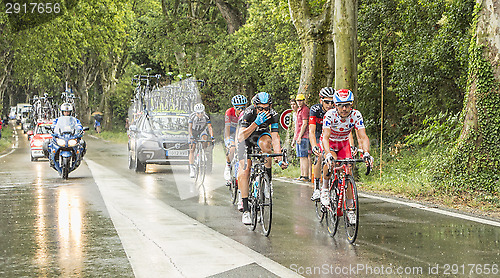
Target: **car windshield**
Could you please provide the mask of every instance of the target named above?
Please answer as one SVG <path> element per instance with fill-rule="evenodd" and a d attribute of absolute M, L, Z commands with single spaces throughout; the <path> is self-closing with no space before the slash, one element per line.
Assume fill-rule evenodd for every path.
<path fill-rule="evenodd" d="M 75 131 L 77 122 L 76 118 L 75 118 L 71 116 L 63 116 L 59 118 L 58 118 L 56 126 L 54 128 L 54 132 L 55 134 L 72 133 Z"/>
<path fill-rule="evenodd" d="M 188 134 L 188 116 L 168 115 L 163 115 L 161 116 L 155 116 L 151 117 L 151 127 L 155 133 L 166 134 L 177 134 L 179 135 L 184 134 Z"/>
<path fill-rule="evenodd" d="M 40 125 L 37 127 L 36 134 L 49 134 L 50 132 L 49 133 L 50 127 L 50 125 Z"/>

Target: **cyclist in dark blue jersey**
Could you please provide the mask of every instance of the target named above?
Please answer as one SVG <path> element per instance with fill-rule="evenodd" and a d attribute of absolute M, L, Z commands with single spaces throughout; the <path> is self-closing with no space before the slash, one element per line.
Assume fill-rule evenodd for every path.
<path fill-rule="evenodd" d="M 243 209 L 242 222 L 247 225 L 251 224 L 251 221 L 248 202 L 249 186 L 249 180 L 251 165 L 251 161 L 247 155 L 252 153 L 255 147 L 259 147 L 263 153 L 271 153 L 271 148 L 276 154 L 281 152 L 280 138 L 278 132 L 278 126 L 279 116 L 277 112 L 271 108 L 272 102 L 271 96 L 267 92 L 262 92 L 255 95 L 252 99 L 252 105 L 247 108 L 244 113 L 239 122 L 240 127 L 238 135 L 238 158 L 239 162 L 238 177 L 238 184 L 243 202 Z M 266 172 L 270 182 L 272 179 L 271 159 L 267 159 L 265 164 Z M 286 169 L 288 165 L 282 160 L 282 156 L 275 159 L 282 169 Z"/>
<path fill-rule="evenodd" d="M 335 91 L 332 87 L 325 87 L 320 90 L 319 96 L 320 98 L 320 103 L 312 106 L 310 109 L 309 124 L 309 138 L 313 153 L 317 156 L 317 160 L 313 166 L 314 182 L 314 186 L 315 185 L 313 194 L 311 198 L 312 201 L 317 201 L 320 197 L 320 190 L 321 170 L 322 160 L 321 149 L 322 151 L 320 137 L 322 133 L 323 119 L 326 112 L 334 107 L 334 103 L 333 99 Z"/>

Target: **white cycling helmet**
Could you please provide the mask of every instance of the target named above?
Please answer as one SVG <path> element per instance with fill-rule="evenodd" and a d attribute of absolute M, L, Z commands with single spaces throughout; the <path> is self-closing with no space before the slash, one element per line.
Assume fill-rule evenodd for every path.
<path fill-rule="evenodd" d="M 205 108 L 205 106 L 201 103 L 199 103 L 194 106 L 194 110 L 196 113 L 200 113 L 204 112 Z"/>
<path fill-rule="evenodd" d="M 73 108 L 71 104 L 69 103 L 63 103 L 60 108 L 61 112 L 65 112 L 67 111 L 72 112 L 73 110 Z"/>

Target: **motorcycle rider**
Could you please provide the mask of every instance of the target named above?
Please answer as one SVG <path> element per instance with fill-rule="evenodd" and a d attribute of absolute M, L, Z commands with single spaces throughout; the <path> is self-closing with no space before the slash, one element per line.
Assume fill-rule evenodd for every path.
<path fill-rule="evenodd" d="M 74 118 L 76 124 L 75 126 L 76 130 L 82 131 L 83 130 L 83 126 L 82 126 L 80 121 L 75 117 L 72 116 L 73 110 L 73 106 L 69 103 L 63 103 L 60 107 L 60 108 L 62 115 L 61 117 L 55 119 L 52 124 L 52 130 L 54 130 L 54 129 L 57 124 L 58 120 L 62 117 L 69 117 L 67 116 Z M 86 152 L 86 142 L 85 142 L 82 137 L 81 142 L 83 148 L 82 153 L 82 159 Z M 53 166 L 53 160 L 49 158 L 51 166 Z"/>

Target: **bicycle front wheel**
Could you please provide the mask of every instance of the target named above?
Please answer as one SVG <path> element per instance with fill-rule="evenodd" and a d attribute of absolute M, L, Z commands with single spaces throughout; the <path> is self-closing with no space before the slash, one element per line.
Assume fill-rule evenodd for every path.
<path fill-rule="evenodd" d="M 196 159 L 198 163 L 197 168 L 196 181 L 197 187 L 201 186 L 204 182 L 206 171 L 206 159 L 205 152 L 202 145 L 201 144 L 197 146 L 197 150 L 199 148 Z"/>
<path fill-rule="evenodd" d="M 322 201 L 319 200 L 315 201 L 315 207 L 316 215 L 320 222 L 320 224 L 323 220 L 325 215 L 323 205 L 322 207 L 321 202 Z"/>
<path fill-rule="evenodd" d="M 251 229 L 253 232 L 256 228 L 257 224 L 258 206 L 256 198 L 252 197 L 249 197 L 249 201 L 251 220 Z"/>
<path fill-rule="evenodd" d="M 348 185 L 352 185 L 352 189 L 350 191 L 353 197 L 353 207 L 348 207 L 347 200 L 347 191 L 349 190 L 349 186 L 346 189 L 346 193 L 344 197 L 344 205 L 343 209 L 344 213 L 344 220 L 346 231 L 348 241 L 352 244 L 354 243 L 357 237 L 358 232 L 359 220 L 359 206 L 357 190 L 354 179 L 351 175 L 346 178 L 346 184 Z"/>
<path fill-rule="evenodd" d="M 231 193 L 231 202 L 233 205 L 237 203 L 236 202 L 238 198 L 238 192 L 237 179 L 235 176 L 236 169 L 236 164 L 234 163 L 232 163 L 231 168 L 231 172 L 230 170 L 231 176 L 229 187 L 229 189 Z"/>
<path fill-rule="evenodd" d="M 337 214 L 338 200 L 338 182 L 334 181 L 329 193 L 330 195 L 330 206 L 326 208 L 326 221 L 328 234 L 332 237 L 334 237 L 337 231 L 338 224 L 339 218 Z"/>
<path fill-rule="evenodd" d="M 259 187 L 259 203 L 261 223 L 264 235 L 267 236 L 270 234 L 272 221 L 272 186 L 266 174 L 263 179 L 261 177 L 261 184 Z"/>

